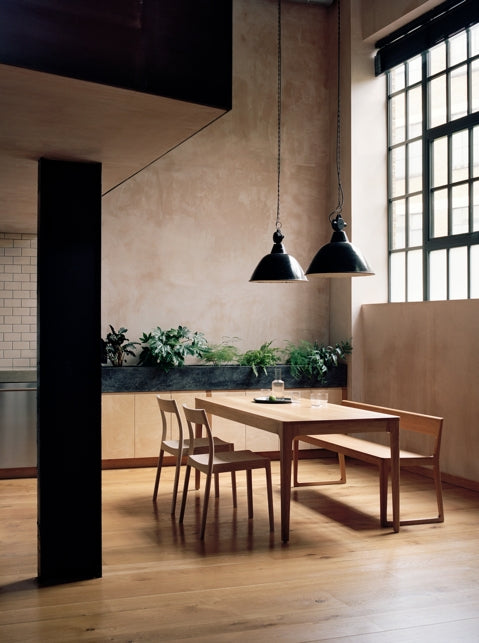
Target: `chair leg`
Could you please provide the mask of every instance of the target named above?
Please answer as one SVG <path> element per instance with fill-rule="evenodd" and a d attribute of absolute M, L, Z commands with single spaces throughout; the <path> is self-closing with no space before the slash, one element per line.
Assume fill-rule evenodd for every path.
<path fill-rule="evenodd" d="M 205 533 L 207 516 L 209 500 L 211 484 L 211 473 L 208 473 L 206 479 L 203 506 L 202 519 L 200 535 L 200 539 L 203 540 Z"/>
<path fill-rule="evenodd" d="M 188 490 L 190 474 L 191 469 L 191 465 L 186 465 L 185 476 L 181 506 L 179 522 L 183 523 L 184 514 L 185 510 Z"/>
<path fill-rule="evenodd" d="M 215 482 L 215 498 L 218 498 L 220 494 L 219 491 L 219 474 L 214 474 Z"/>
<path fill-rule="evenodd" d="M 435 486 L 437 502 L 438 510 L 438 522 L 444 522 L 444 513 L 443 502 L 442 489 L 440 469 L 437 463 L 433 468 L 433 474 Z"/>
<path fill-rule="evenodd" d="M 252 481 L 252 473 L 251 469 L 246 470 L 247 487 L 247 491 L 248 513 L 248 518 L 251 519 L 253 518 L 253 504 Z"/>
<path fill-rule="evenodd" d="M 231 474 L 232 495 L 233 503 L 233 507 L 236 508 L 237 506 L 237 494 L 236 479 L 236 475 L 235 471 L 232 471 Z"/>
<path fill-rule="evenodd" d="M 158 490 L 161 473 L 162 466 L 164 453 L 164 450 L 160 450 L 158 460 L 156 476 L 153 495 L 153 501 L 156 501 L 157 497 Z"/>
<path fill-rule="evenodd" d="M 271 466 L 269 461 L 265 463 L 266 482 L 267 486 L 267 492 L 268 508 L 270 528 L 270 532 L 274 532 L 274 523 L 273 500 L 272 487 Z"/>
<path fill-rule="evenodd" d="M 386 527 L 388 523 L 387 520 L 387 512 L 388 490 L 389 467 L 386 461 L 382 461 L 379 465 L 379 474 L 380 496 L 380 523 L 381 527 Z"/>
<path fill-rule="evenodd" d="M 181 466 L 181 461 L 182 457 L 180 453 L 177 458 L 176 466 L 175 471 L 175 475 L 173 489 L 173 494 L 171 508 L 171 515 L 175 514 L 177 498 Z"/>

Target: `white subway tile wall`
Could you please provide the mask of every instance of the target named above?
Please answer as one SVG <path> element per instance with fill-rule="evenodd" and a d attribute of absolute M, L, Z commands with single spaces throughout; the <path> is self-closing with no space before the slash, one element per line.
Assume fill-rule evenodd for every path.
<path fill-rule="evenodd" d="M 37 364 L 36 348 L 37 342 L 37 236 L 33 234 L 11 233 L 0 233 L 0 369 L 7 370 L 18 370 L 36 368 Z"/>

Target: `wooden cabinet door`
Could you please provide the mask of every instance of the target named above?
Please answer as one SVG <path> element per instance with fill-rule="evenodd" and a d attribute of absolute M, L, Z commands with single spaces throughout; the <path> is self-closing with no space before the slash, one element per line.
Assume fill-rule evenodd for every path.
<path fill-rule="evenodd" d="M 134 396 L 127 393 L 102 394 L 102 459 L 110 459 L 133 458 L 135 450 L 134 439 L 135 431 Z"/>

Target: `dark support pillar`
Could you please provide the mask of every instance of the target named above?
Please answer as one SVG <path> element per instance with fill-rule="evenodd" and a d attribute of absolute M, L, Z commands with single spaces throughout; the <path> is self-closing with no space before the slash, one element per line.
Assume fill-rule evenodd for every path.
<path fill-rule="evenodd" d="M 101 310 L 101 164 L 57 161 L 41 159 L 39 163 L 38 281 L 38 510 L 38 581 L 43 584 L 61 583 L 98 577 L 102 575 L 101 560 L 101 367 L 100 360 Z"/>

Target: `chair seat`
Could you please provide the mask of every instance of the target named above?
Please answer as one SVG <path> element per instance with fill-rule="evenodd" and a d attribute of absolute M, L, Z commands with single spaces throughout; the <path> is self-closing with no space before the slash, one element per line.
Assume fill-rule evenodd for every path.
<path fill-rule="evenodd" d="M 177 454 L 181 445 L 178 440 L 164 440 L 162 444 L 165 451 L 171 454 Z M 196 438 L 194 442 L 194 453 L 207 453 L 209 446 L 207 438 Z M 221 439 L 222 438 L 214 437 L 214 443 L 215 449 L 219 451 L 225 450 L 229 450 L 232 448 L 232 444 Z M 183 452 L 187 452 L 190 444 L 190 439 L 183 439 Z"/>
<path fill-rule="evenodd" d="M 270 460 L 253 452 L 248 450 L 233 451 L 217 453 L 216 450 L 212 462 L 212 473 L 220 473 L 225 471 L 254 469 L 257 468 L 264 468 L 266 462 Z M 209 453 L 195 454 L 189 457 L 187 462 L 202 472 L 207 473 L 208 469 Z"/>

